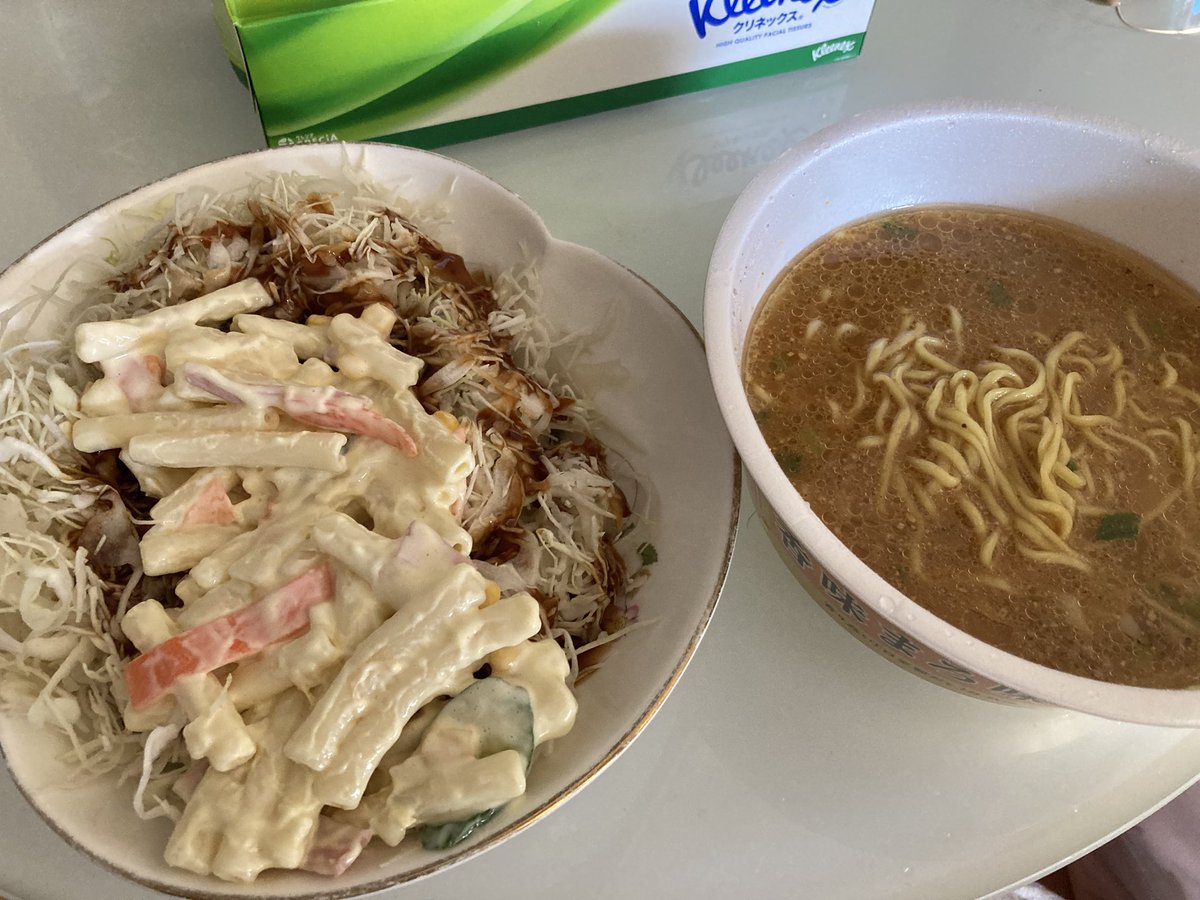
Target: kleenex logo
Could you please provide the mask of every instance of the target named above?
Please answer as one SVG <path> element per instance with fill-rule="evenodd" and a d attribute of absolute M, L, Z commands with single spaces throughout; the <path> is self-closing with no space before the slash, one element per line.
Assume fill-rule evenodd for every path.
<path fill-rule="evenodd" d="M 823 6 L 833 6 L 841 0 L 689 0 L 689 8 L 697 35 L 702 39 L 707 37 L 709 27 L 718 28 L 733 20 L 758 13 L 773 7 L 799 3 L 809 7 L 813 13 Z"/>
<path fill-rule="evenodd" d="M 831 53 L 837 52 L 842 53 L 851 53 L 856 49 L 857 43 L 854 39 L 828 42 L 816 47 L 812 51 L 812 58 L 814 62 Z"/>

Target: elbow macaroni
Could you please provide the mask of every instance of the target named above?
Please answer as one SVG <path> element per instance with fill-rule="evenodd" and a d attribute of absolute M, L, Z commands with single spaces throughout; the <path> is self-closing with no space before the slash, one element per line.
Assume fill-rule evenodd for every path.
<path fill-rule="evenodd" d="M 209 763 L 166 847 L 167 862 L 193 871 L 246 882 L 267 868 L 302 866 L 323 810 L 333 806 L 393 843 L 413 824 L 445 822 L 505 802 L 525 791 L 525 762 L 511 750 L 484 757 L 446 755 L 419 740 L 445 695 L 455 696 L 471 684 L 480 665 L 528 692 L 534 724 L 530 747 L 568 731 L 576 713 L 563 651 L 552 641 L 530 642 L 543 627 L 538 603 L 524 591 L 501 597 L 470 563 L 471 538 L 454 513 L 476 461 L 445 414 L 427 415 L 413 391 L 423 364 L 390 345 L 395 312 L 377 303 L 356 316 L 311 317 L 304 325 L 254 315 L 273 301 L 260 284 L 248 281 L 132 319 L 82 324 L 76 332 L 77 355 L 105 372 L 83 395 L 71 439 L 80 451 L 118 450 L 149 495 L 160 497 L 140 546 L 146 574 L 186 573 L 175 589 L 181 608 L 145 600 L 126 613 L 124 630 L 143 654 L 186 630 L 238 614 L 321 560 L 333 566 L 334 596 L 309 608 L 306 628 L 220 669 L 179 675 L 165 698 L 147 709 L 128 709 L 127 725 L 145 729 L 170 721 L 180 722 L 189 756 Z M 378 416 L 403 429 L 419 449 L 415 456 L 378 437 Z M 391 767 L 390 799 L 365 793 L 380 767 Z M 299 396 L 312 416 L 295 413 Z"/>

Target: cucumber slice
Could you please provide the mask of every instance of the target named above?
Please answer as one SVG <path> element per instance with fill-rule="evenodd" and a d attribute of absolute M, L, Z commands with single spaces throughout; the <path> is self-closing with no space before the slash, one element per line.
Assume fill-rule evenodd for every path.
<path fill-rule="evenodd" d="M 437 825 L 425 825 L 421 831 L 421 838 L 422 846 L 428 850 L 444 850 L 452 847 L 464 840 L 477 828 L 488 821 L 499 811 L 499 806 L 484 811 L 470 818 L 454 822 Z"/>
<path fill-rule="evenodd" d="M 534 746 L 534 719 L 529 694 L 525 689 L 497 677 L 487 677 L 476 682 L 448 702 L 431 724 L 427 735 L 435 733 L 437 729 L 451 726 L 476 728 L 479 733 L 478 759 L 509 749 L 517 751 L 525 762 L 526 772 L 531 764 Z M 498 807 L 487 809 L 461 820 L 435 825 L 426 825 L 421 830 L 422 845 L 429 850 L 448 849 L 465 839 L 477 828 L 492 818 L 498 812 Z"/>

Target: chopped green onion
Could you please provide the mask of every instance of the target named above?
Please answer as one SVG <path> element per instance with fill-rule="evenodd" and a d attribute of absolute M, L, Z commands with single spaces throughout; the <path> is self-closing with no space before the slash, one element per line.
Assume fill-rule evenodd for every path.
<path fill-rule="evenodd" d="M 1104 515 L 1101 519 L 1095 535 L 1096 541 L 1131 540 L 1137 537 L 1140 526 L 1140 515 L 1132 512 L 1119 512 Z"/>
<path fill-rule="evenodd" d="M 798 474 L 802 466 L 803 458 L 801 454 L 796 452 L 782 451 L 776 451 L 774 455 L 777 462 L 786 474 L 790 476 Z"/>
<path fill-rule="evenodd" d="M 117 265 L 121 258 L 121 252 L 115 242 L 108 238 L 101 239 L 110 246 L 111 250 L 104 258 L 104 262 L 113 266 Z"/>
<path fill-rule="evenodd" d="M 1013 299 L 1005 285 L 999 281 L 994 281 L 987 287 L 988 301 L 991 305 L 998 308 L 1007 308 L 1012 305 Z"/>
<path fill-rule="evenodd" d="M 1165 582 L 1159 582 L 1154 585 L 1154 593 L 1161 598 L 1170 601 L 1176 601 L 1179 597 L 1179 591 L 1173 586 Z"/>
<path fill-rule="evenodd" d="M 1067 461 L 1066 466 L 1067 469 L 1072 472 L 1078 472 L 1079 468 L 1078 462 L 1072 458 Z"/>
<path fill-rule="evenodd" d="M 1140 668 L 1144 668 L 1152 666 L 1157 661 L 1157 655 L 1151 647 L 1135 642 L 1131 649 L 1134 662 Z"/>
<path fill-rule="evenodd" d="M 643 566 L 648 566 L 658 562 L 658 556 L 656 548 L 653 544 L 648 542 L 641 544 L 638 548 L 638 552 Z"/>
<path fill-rule="evenodd" d="M 810 455 L 820 457 L 823 447 L 823 442 L 820 434 L 815 428 L 804 426 L 798 429 L 795 434 L 795 441 L 800 447 L 802 452 Z"/>
<path fill-rule="evenodd" d="M 768 370 L 771 374 L 778 375 L 783 373 L 788 366 L 789 361 L 783 354 L 776 354 L 769 359 L 767 365 Z"/>
<path fill-rule="evenodd" d="M 891 239 L 908 240 L 915 239 L 919 232 L 911 226 L 890 220 L 886 220 L 881 224 L 881 228 L 885 235 Z"/>

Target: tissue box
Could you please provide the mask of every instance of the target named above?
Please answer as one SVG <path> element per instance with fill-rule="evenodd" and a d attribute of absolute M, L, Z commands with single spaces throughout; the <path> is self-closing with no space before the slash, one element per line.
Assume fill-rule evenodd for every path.
<path fill-rule="evenodd" d="M 874 0 L 214 0 L 214 14 L 229 56 L 251 89 L 269 146 L 340 140 L 379 140 L 425 147 L 438 146 L 711 87 L 855 57 L 860 53 Z"/>

